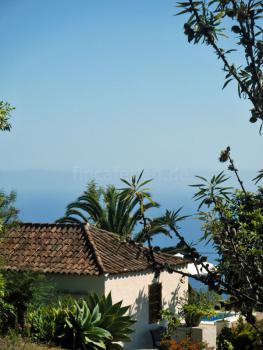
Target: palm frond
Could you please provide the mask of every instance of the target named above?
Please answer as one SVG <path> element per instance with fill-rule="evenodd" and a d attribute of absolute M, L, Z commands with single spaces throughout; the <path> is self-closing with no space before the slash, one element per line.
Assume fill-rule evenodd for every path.
<path fill-rule="evenodd" d="M 254 183 L 256 184 L 263 179 L 263 169 L 259 171 L 258 174 L 252 181 L 256 182 Z"/>

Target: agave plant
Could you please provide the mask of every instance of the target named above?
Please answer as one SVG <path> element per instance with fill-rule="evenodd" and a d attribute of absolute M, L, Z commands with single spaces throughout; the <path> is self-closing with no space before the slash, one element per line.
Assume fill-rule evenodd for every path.
<path fill-rule="evenodd" d="M 101 314 L 99 310 L 99 305 L 95 306 L 91 312 L 86 300 L 82 300 L 80 301 L 75 301 L 71 311 L 66 319 L 65 334 L 68 328 L 72 331 L 73 335 L 73 341 L 72 348 L 73 350 L 79 348 L 86 350 L 89 349 L 106 349 L 106 341 L 112 339 L 111 333 L 108 330 L 104 329 L 100 326 L 101 318 Z"/>
<path fill-rule="evenodd" d="M 99 324 L 101 320 L 101 314 L 97 305 L 92 309 L 89 308 L 85 300 L 80 300 L 76 301 L 71 297 L 68 296 L 61 298 L 53 304 L 40 306 L 38 309 L 33 310 L 28 314 L 27 321 L 30 326 L 30 336 L 36 341 L 53 344 L 66 349 L 88 349 L 97 350 L 106 349 L 106 340 L 110 340 L 112 338 L 110 332 L 102 328 Z"/>
<path fill-rule="evenodd" d="M 129 336 L 133 331 L 131 327 L 135 322 L 127 313 L 129 308 L 127 305 L 126 307 L 122 306 L 122 301 L 113 304 L 111 293 L 109 293 L 108 296 L 102 296 L 100 297 L 96 294 L 89 294 L 86 299 L 90 309 L 94 309 L 98 305 L 101 314 L 101 318 L 99 322 L 98 321 L 98 326 L 109 331 L 112 337 L 112 338 L 105 341 L 107 350 L 120 350 L 124 348 L 116 342 L 123 342 L 131 340 Z"/>

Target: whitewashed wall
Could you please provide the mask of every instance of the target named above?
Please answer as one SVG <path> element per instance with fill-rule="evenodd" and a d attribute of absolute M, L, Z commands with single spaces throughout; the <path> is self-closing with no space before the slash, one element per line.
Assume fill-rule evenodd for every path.
<path fill-rule="evenodd" d="M 176 273 L 170 274 L 167 272 L 162 272 L 158 281 L 154 279 L 154 274 L 150 271 L 138 273 L 128 273 L 107 275 L 95 277 L 93 276 L 82 276 L 66 274 L 47 274 L 48 280 L 55 284 L 58 291 L 75 295 L 82 295 L 87 293 L 94 292 L 100 295 L 104 294 L 112 293 L 113 302 L 117 302 L 123 299 L 123 305 L 130 306 L 130 313 L 134 318 L 137 321 L 134 326 L 135 331 L 132 335 L 132 342 L 125 344 L 125 350 L 148 349 L 152 348 L 152 342 L 149 330 L 157 326 L 153 324 L 148 323 L 149 312 L 148 295 L 148 286 L 154 282 L 158 282 L 162 283 L 162 289 L 163 307 L 175 311 L 178 299 L 184 296 L 188 288 L 188 281 L 186 277 L 182 283 L 181 275 Z M 181 270 L 186 270 L 186 266 L 181 266 Z"/>
<path fill-rule="evenodd" d="M 128 350 L 143 349 L 152 348 L 152 342 L 149 330 L 157 326 L 148 323 L 149 306 L 148 303 L 148 286 L 156 281 L 152 272 L 148 271 L 149 272 L 135 273 L 130 273 L 105 276 L 105 293 L 107 294 L 111 291 L 114 303 L 123 299 L 123 305 L 131 305 L 130 312 L 137 321 L 134 326 L 135 331 L 132 336 L 132 342 L 125 344 L 125 349 Z M 187 291 L 188 287 L 188 282 L 187 278 L 184 278 L 184 283 L 181 282 L 181 275 L 176 273 L 170 274 L 164 271 L 160 276 L 158 282 L 162 282 L 162 287 L 163 307 L 168 308 L 172 311 L 175 311 L 178 298 L 183 297 Z M 186 270 L 185 265 L 180 268 Z"/>
<path fill-rule="evenodd" d="M 76 295 L 81 295 L 89 293 L 94 292 L 100 295 L 104 294 L 105 290 L 105 282 L 103 276 L 92 276 L 64 274 L 47 274 L 46 276 L 51 283 L 54 283 L 55 287 L 59 292 L 68 293 Z"/>

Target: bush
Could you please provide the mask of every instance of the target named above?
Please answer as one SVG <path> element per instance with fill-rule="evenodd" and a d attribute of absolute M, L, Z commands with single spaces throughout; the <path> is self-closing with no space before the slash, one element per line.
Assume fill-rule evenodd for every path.
<path fill-rule="evenodd" d="M 27 318 L 27 324 L 29 328 L 29 333 L 32 338 L 32 340 L 37 341 L 50 343 L 48 342 L 55 342 L 56 319 L 55 315 L 56 309 L 51 306 L 43 306 L 28 313 Z"/>
<path fill-rule="evenodd" d="M 10 329 L 14 329 L 16 325 L 16 315 L 15 310 L 13 306 L 5 302 L 3 301 L 5 300 L 0 299 L 0 331 L 1 335 L 6 335 Z"/>
<path fill-rule="evenodd" d="M 124 348 L 115 342 L 130 340 L 128 336 L 132 331 L 130 327 L 134 322 L 130 317 L 125 315 L 129 307 L 122 307 L 122 301 L 113 305 L 111 295 L 100 297 L 94 294 L 87 297 L 87 300 L 81 299 L 77 301 L 70 297 L 60 298 L 54 305 L 44 306 L 30 312 L 27 319 L 30 329 L 32 340 L 55 344 L 70 349 L 98 349 L 117 350 Z"/>
<path fill-rule="evenodd" d="M 10 304 L 4 301 L 5 291 L 5 280 L 3 274 L 0 273 L 0 331 L 1 335 L 6 335 L 9 329 L 11 329 L 15 328 L 16 322 L 16 315 L 14 307 Z"/>
<path fill-rule="evenodd" d="M 4 277 L 2 273 L 0 273 L 0 298 L 3 298 L 5 293 L 5 282 Z"/>
<path fill-rule="evenodd" d="M 218 295 L 213 292 L 198 291 L 191 288 L 189 289 L 188 298 L 185 304 L 183 304 L 181 314 L 185 319 L 186 324 L 190 327 L 194 327 L 199 325 L 202 317 L 206 316 L 211 317 L 215 314 L 214 307 L 215 304 L 218 300 Z"/>
<path fill-rule="evenodd" d="M 167 322 L 167 329 L 162 334 L 162 339 L 171 339 L 171 337 L 175 331 L 176 329 L 180 324 L 180 319 L 178 315 L 173 313 L 168 309 L 163 309 L 162 311 L 161 309 L 161 314 L 162 320 L 168 321 Z"/>
<path fill-rule="evenodd" d="M 186 324 L 190 327 L 194 327 L 199 325 L 202 317 L 206 316 L 210 317 L 214 315 L 215 313 L 213 309 L 204 307 L 200 305 L 192 304 L 188 303 L 190 304 L 187 304 L 183 305 L 183 310 L 182 312 L 184 316 Z"/>
<path fill-rule="evenodd" d="M 197 290 L 193 288 L 189 284 L 188 298 L 188 302 L 192 304 L 202 305 L 203 307 L 207 308 L 212 309 L 219 304 L 222 299 L 222 297 L 218 294 L 213 291 L 207 290 Z"/>
<path fill-rule="evenodd" d="M 231 329 L 229 328 L 224 328 L 219 336 L 217 340 L 217 346 L 218 350 L 262 350 L 262 347 L 259 334 L 253 327 L 251 324 L 244 322 L 242 318 L 240 318 L 236 327 Z"/>
<path fill-rule="evenodd" d="M 46 343 L 50 343 L 60 345 L 67 345 L 67 343 L 72 344 L 72 339 L 73 335 L 71 330 L 65 335 L 66 320 L 69 315 L 74 303 L 74 298 L 67 296 L 58 299 L 58 301 L 48 305 L 43 305 L 34 310 L 30 311 L 27 316 L 27 322 L 30 336 L 34 341 L 38 341 Z"/>
<path fill-rule="evenodd" d="M 43 304 L 46 300 L 50 299 L 52 291 L 52 287 L 46 280 L 45 276 L 36 272 L 28 270 L 26 271 L 4 271 L 3 274 L 5 282 L 4 283 L 4 294 L 3 299 L 6 303 L 11 304 L 14 308 L 16 314 L 17 322 L 21 329 L 24 329 L 26 313 L 31 306 L 33 308 L 37 305 Z"/>

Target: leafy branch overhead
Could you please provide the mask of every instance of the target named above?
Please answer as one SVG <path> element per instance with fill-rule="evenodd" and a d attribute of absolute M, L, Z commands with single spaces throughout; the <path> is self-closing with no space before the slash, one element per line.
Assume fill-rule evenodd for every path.
<path fill-rule="evenodd" d="M 250 1 L 238 0 L 225 0 L 197 1 L 189 0 L 184 2 L 178 2 L 177 7 L 181 9 L 176 15 L 189 15 L 187 20 L 184 25 L 184 30 L 189 42 L 196 44 L 202 43 L 212 47 L 216 55 L 223 65 L 223 69 L 225 73 L 225 79 L 224 88 L 232 81 L 237 81 L 239 97 L 248 98 L 252 104 L 250 122 L 254 123 L 261 120 L 260 132 L 263 124 L 263 75 L 262 71 L 263 55 L 262 1 L 248 0 Z M 239 57 L 237 63 L 233 63 L 231 59 Z M 230 43 L 233 47 L 229 48 L 225 47 Z M 240 65 L 240 58 L 243 62 Z M 224 38 L 224 46 L 222 43 Z"/>
<path fill-rule="evenodd" d="M 195 193 L 194 198 L 196 201 L 200 201 L 199 205 L 198 210 L 205 204 L 209 207 L 215 200 L 220 198 L 221 197 L 222 197 L 227 200 L 229 199 L 229 195 L 231 194 L 230 189 L 231 191 L 232 187 L 224 187 L 221 185 L 229 179 L 229 177 L 224 176 L 224 172 L 220 172 L 217 176 L 213 176 L 209 182 L 206 178 L 205 178 L 201 176 L 196 176 L 196 179 L 197 178 L 203 182 L 203 183 L 194 184 L 189 186 L 193 187 L 197 187 L 198 191 Z"/>
<path fill-rule="evenodd" d="M 176 247 L 168 248 L 166 252 L 175 252 L 179 246 L 183 250 L 184 256 L 194 264 L 197 271 L 197 276 L 168 264 L 160 264 L 156 262 L 154 253 L 155 249 L 148 234 L 151 224 L 151 220 L 147 218 L 144 208 L 150 195 L 147 188 L 137 186 L 138 180 L 135 176 L 131 181 L 124 181 L 127 186 L 126 194 L 140 199 L 140 204 L 143 229 L 148 244 L 147 257 L 151 263 L 156 275 L 165 270 L 171 273 L 176 272 L 184 276 L 191 277 L 207 285 L 209 289 L 220 294 L 228 294 L 231 299 L 227 302 L 223 302 L 226 308 L 231 308 L 242 313 L 255 328 L 255 319 L 252 313 L 254 309 L 263 310 L 263 252 L 262 248 L 263 244 L 262 232 L 263 228 L 263 189 L 260 187 L 253 193 L 246 190 L 230 152 L 230 146 L 221 152 L 219 162 L 226 162 L 229 170 L 234 174 L 240 187 L 236 189 L 225 184 L 229 178 L 222 172 L 208 180 L 201 176 L 197 176 L 199 183 L 192 186 L 198 190 L 194 195 L 195 200 L 200 202 L 198 209 L 198 217 L 202 221 L 203 239 L 212 243 L 218 255 L 218 262 L 216 268 L 211 267 L 207 262 L 207 257 L 201 254 L 187 242 L 178 224 L 186 216 L 180 216 L 180 209 L 174 212 L 166 211 L 163 221 L 169 229 L 170 237 L 174 236 L 179 242 Z M 262 338 L 263 344 L 263 333 L 259 332 Z M 200 212 L 201 207 L 207 208 Z M 204 273 L 200 273 L 201 269 Z"/>

